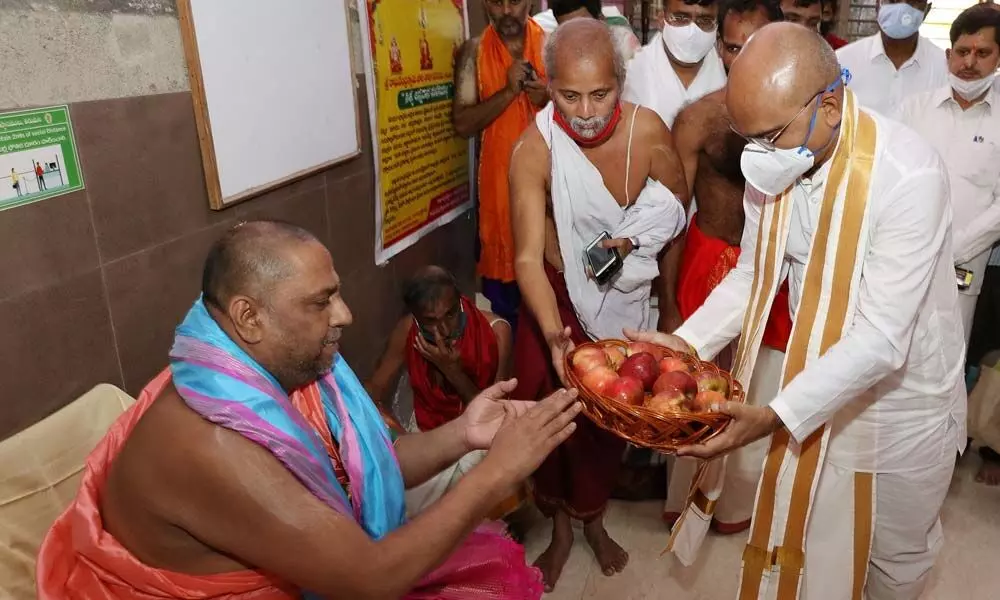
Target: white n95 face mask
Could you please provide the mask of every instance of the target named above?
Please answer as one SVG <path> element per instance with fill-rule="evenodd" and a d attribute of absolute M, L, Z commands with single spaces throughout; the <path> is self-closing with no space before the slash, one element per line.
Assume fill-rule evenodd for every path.
<path fill-rule="evenodd" d="M 715 45 L 717 36 L 716 28 L 707 33 L 693 22 L 681 27 L 677 27 L 667 24 L 663 29 L 662 34 L 665 46 L 669 52 L 677 61 L 687 64 L 693 64 L 701 62 Z"/>
<path fill-rule="evenodd" d="M 811 151 L 803 147 L 788 149 L 767 150 L 749 142 L 744 149 L 741 156 L 741 170 L 747 182 L 755 188 L 770 196 L 778 196 L 794 183 L 814 166 L 815 156 Z"/>
<path fill-rule="evenodd" d="M 949 73 L 950 85 L 957 94 L 967 101 L 971 101 L 976 99 L 983 95 L 992 85 L 996 77 L 996 73 L 992 73 L 980 79 L 970 81 L 961 79 L 953 74 Z"/>
<path fill-rule="evenodd" d="M 899 2 L 891 4 L 881 4 L 877 14 L 877 21 L 880 28 L 890 39 L 906 39 L 917 33 L 924 19 L 924 13 L 904 2 Z"/>

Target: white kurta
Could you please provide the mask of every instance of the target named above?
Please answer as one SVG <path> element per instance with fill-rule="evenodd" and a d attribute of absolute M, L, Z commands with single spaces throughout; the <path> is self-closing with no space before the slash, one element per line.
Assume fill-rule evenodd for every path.
<path fill-rule="evenodd" d="M 681 109 L 703 97 L 724 87 L 726 83 L 726 76 L 724 66 L 714 47 L 706 56 L 694 80 L 688 88 L 684 87 L 673 68 L 668 58 L 661 34 L 657 34 L 649 43 L 640 50 L 628 64 L 623 96 L 625 101 L 641 105 L 655 111 L 668 126 L 672 127 L 677 114 Z"/>
<path fill-rule="evenodd" d="M 958 314 L 951 245 L 951 224 L 946 171 L 940 156 L 911 129 L 875 114 L 880 140 L 871 180 L 869 237 L 862 267 L 855 315 L 840 339 L 826 353 L 812 361 L 769 403 L 798 444 L 827 422 L 833 426 L 807 536 L 807 558 L 830 559 L 823 547 L 826 523 L 849 508 L 837 494 L 852 487 L 842 483 L 858 472 L 876 473 L 875 523 L 869 577 L 869 597 L 901 599 L 918 598 L 940 543 L 938 516 L 956 454 L 964 448 L 966 400 L 963 382 L 964 342 Z M 713 356 L 739 334 L 751 293 L 761 202 L 755 189 L 747 188 L 746 221 L 739 264 L 677 333 L 706 357 Z M 794 203 L 781 275 L 788 278 L 793 319 L 802 292 L 806 265 L 830 166 L 829 161 L 810 178 L 797 181 L 788 200 Z M 850 598 L 850 581 L 834 563 L 806 565 L 802 599 Z M 924 489 L 928 494 L 917 498 L 913 489 Z"/>
<path fill-rule="evenodd" d="M 937 149 L 942 156 L 948 169 L 950 183 L 953 215 L 953 242 L 956 265 L 973 273 L 972 283 L 967 290 L 960 290 L 960 302 L 967 341 L 970 333 L 977 298 L 982 288 L 983 279 L 992 246 L 1000 239 L 1000 93 L 993 87 L 982 102 L 963 110 L 954 99 L 949 84 L 935 90 L 916 95 L 903 102 L 897 117 L 918 132 Z"/>
<path fill-rule="evenodd" d="M 920 36 L 914 55 L 897 70 L 885 53 L 880 33 L 860 39 L 837 50 L 837 57 L 842 67 L 848 69 L 852 75 L 848 86 L 855 92 L 862 106 L 885 115 L 892 115 L 900 104 L 908 97 L 946 85 L 948 72 L 944 51 L 928 39 Z"/>
<path fill-rule="evenodd" d="M 641 329 L 649 319 L 651 282 L 659 273 L 657 255 L 664 245 L 683 231 L 686 221 L 683 205 L 669 189 L 655 180 L 647 179 L 646 187 L 632 206 L 623 209 L 608 190 L 600 172 L 583 153 L 580 148 L 553 120 L 555 106 L 551 103 L 536 115 L 536 124 L 551 152 L 551 198 L 567 287 L 580 323 L 588 335 L 593 339 L 621 338 L 623 328 Z M 637 238 L 640 247 L 625 258 L 622 270 L 607 285 L 601 286 L 588 276 L 584 265 L 585 248 L 606 230 L 613 238 Z M 621 176 L 621 185 L 626 188 L 627 178 L 625 172 Z M 631 119 L 622 121 L 622 126 L 635 121 Z"/>

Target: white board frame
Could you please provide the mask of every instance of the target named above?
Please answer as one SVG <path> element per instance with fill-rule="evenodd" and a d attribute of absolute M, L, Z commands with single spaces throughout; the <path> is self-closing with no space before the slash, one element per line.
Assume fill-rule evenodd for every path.
<path fill-rule="evenodd" d="M 349 61 L 355 130 L 355 149 L 345 154 L 333 157 L 231 195 L 224 196 L 221 184 L 220 174 L 205 85 L 192 2 L 212 2 L 216 0 L 177 0 L 177 6 L 188 71 L 210 207 L 214 210 L 221 210 L 274 189 L 328 169 L 338 164 L 355 159 L 362 155 L 361 122 L 354 55 L 349 47 Z M 342 3 L 345 16 L 345 38 L 350 45 L 350 12 L 347 0 L 327 0 Z M 274 111 L 280 111 L 282 107 L 274 107 Z"/>
<path fill-rule="evenodd" d="M 381 192 L 380 153 L 378 135 L 377 96 L 375 72 L 371 50 L 371 36 L 367 0 L 357 0 L 363 49 L 365 81 L 368 96 L 369 122 L 371 134 L 375 184 L 375 243 L 374 256 L 376 265 L 382 267 L 388 264 L 389 260 L 416 244 L 420 240 L 437 229 L 454 221 L 476 206 L 476 177 L 475 138 L 469 140 L 468 147 L 470 167 L 469 175 L 470 200 L 427 223 L 415 232 L 396 242 L 387 249 L 383 247 L 382 196 Z M 469 2 L 475 0 L 464 0 L 463 5 L 464 33 L 467 41 L 470 37 L 470 27 L 468 9 Z"/>

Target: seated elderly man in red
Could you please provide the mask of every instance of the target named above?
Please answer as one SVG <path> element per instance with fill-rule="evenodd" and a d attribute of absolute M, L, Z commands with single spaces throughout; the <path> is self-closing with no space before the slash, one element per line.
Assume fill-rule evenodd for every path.
<path fill-rule="evenodd" d="M 432 265 L 421 269 L 404 284 L 403 300 L 410 314 L 401 319 L 392 334 L 375 372 L 365 386 L 374 400 L 385 406 L 404 365 L 413 394 L 414 417 L 410 430 L 431 431 L 459 417 L 469 402 L 484 389 L 508 378 L 512 337 L 511 326 L 499 316 L 478 309 L 473 300 L 463 296 L 453 275 L 442 267 Z M 450 468 L 419 487 L 407 491 L 407 511 L 416 514 L 440 497 L 483 458 L 484 452 L 478 451 L 468 454 Z M 498 508 L 499 517 L 516 507 L 518 499 L 511 499 Z"/>

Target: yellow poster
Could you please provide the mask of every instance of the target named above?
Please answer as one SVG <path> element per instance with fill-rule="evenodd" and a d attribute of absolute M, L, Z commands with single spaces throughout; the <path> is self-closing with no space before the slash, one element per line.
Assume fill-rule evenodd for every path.
<path fill-rule="evenodd" d="M 469 143 L 455 134 L 451 121 L 451 109 L 454 92 L 454 64 L 466 34 L 465 0 L 366 0 L 369 48 L 366 62 L 374 147 L 376 159 L 377 219 L 376 262 L 383 262 L 412 244 L 431 230 L 452 220 L 471 207 L 469 172 Z"/>

